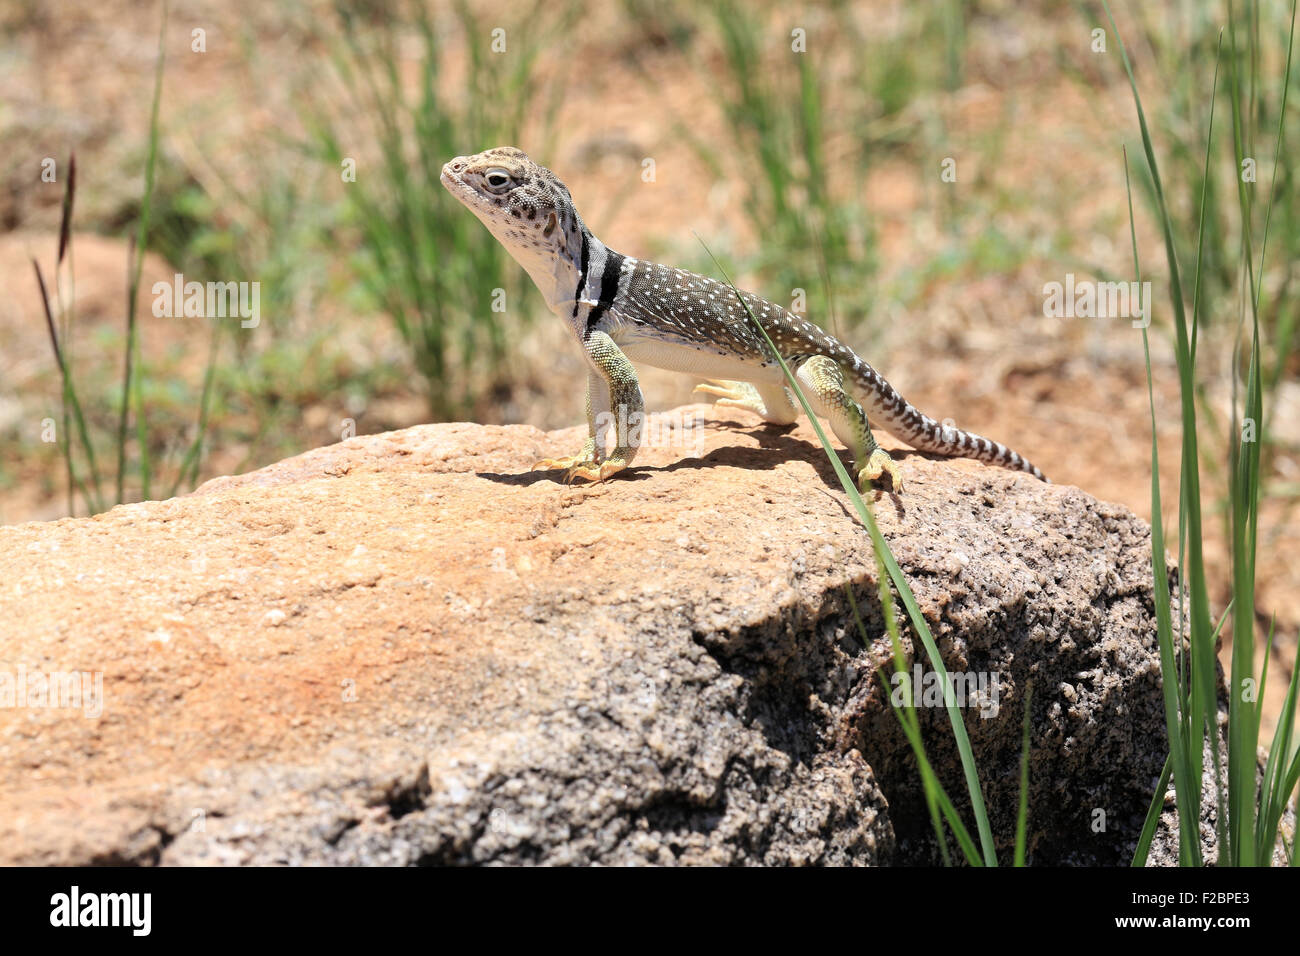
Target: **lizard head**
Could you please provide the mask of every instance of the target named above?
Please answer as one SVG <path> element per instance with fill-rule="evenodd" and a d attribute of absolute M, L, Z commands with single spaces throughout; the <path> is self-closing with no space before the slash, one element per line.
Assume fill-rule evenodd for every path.
<path fill-rule="evenodd" d="M 549 170 L 532 161 L 520 148 L 498 147 L 473 155 L 456 157 L 444 165 L 440 179 L 446 189 L 480 219 L 517 261 L 527 270 L 554 309 L 562 299 L 572 299 L 585 228 L 566 186 Z"/>

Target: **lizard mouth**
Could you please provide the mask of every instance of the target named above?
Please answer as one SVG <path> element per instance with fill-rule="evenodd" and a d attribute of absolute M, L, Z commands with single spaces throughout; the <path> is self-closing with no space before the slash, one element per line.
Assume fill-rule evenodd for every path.
<path fill-rule="evenodd" d="M 464 204 L 472 207 L 471 202 L 480 198 L 475 190 L 456 172 L 451 167 L 451 162 L 443 166 L 440 176 L 440 181 L 445 188 Z"/>

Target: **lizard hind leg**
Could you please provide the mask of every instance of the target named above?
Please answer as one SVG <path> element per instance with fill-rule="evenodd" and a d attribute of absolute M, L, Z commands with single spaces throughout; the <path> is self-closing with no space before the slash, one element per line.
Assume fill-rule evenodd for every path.
<path fill-rule="evenodd" d="M 845 389 L 843 371 L 836 361 L 826 356 L 815 355 L 800 364 L 795 374 L 814 412 L 828 421 L 836 437 L 848 447 L 854 457 L 859 489 L 864 489 L 887 474 L 894 493 L 901 492 L 903 483 L 900 469 L 885 450 L 879 447 L 872 434 L 867 417 L 861 406 Z"/>
<path fill-rule="evenodd" d="M 717 396 L 716 405 L 741 408 L 753 411 L 769 423 L 779 425 L 793 424 L 798 416 L 798 409 L 788 388 L 778 384 L 757 386 L 748 382 L 709 379 L 710 384 L 698 384 L 694 390 Z"/>

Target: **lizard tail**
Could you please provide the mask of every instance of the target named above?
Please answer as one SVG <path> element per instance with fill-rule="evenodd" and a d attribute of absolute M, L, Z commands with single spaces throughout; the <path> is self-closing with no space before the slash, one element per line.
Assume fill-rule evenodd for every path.
<path fill-rule="evenodd" d="M 1045 482 L 1049 481 L 1036 466 L 1007 446 L 982 436 L 940 423 L 921 412 L 912 405 L 865 361 L 858 359 L 847 367 L 857 391 L 864 395 L 869 420 L 922 451 L 953 457 L 970 458 L 1009 469 L 1024 471 Z"/>

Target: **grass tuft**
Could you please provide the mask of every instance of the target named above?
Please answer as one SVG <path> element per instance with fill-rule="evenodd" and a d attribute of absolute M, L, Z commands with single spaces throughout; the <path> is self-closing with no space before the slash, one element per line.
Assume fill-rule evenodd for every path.
<path fill-rule="evenodd" d="M 139 288 L 151 225 L 151 211 L 161 137 L 159 116 L 165 64 L 164 42 L 168 8 L 164 2 L 159 30 L 147 156 L 144 173 L 145 184 L 138 220 L 128 242 L 123 373 L 117 408 L 117 425 L 113 435 L 116 470 L 111 497 L 106 494 L 95 445 L 77 385 L 71 344 L 76 291 L 65 304 L 62 293 L 65 284 L 75 291 L 72 222 L 76 191 L 75 154 L 70 156 L 64 190 L 54 286 L 59 305 L 57 311 L 40 265 L 32 259 L 52 352 L 59 373 L 62 395 L 62 427 L 57 433 L 58 446 L 64 461 L 68 515 L 77 514 L 75 495 L 79 492 L 85 513 L 94 514 L 128 500 L 127 476 L 129 471 L 130 423 L 134 414 L 138 494 L 143 500 L 150 497 L 154 483 L 170 465 L 150 455 L 137 317 Z M 208 422 L 208 413 L 217 362 L 216 331 L 208 358 L 196 432 L 172 480 L 170 495 L 175 495 L 183 483 L 196 481 Z M 76 445 L 70 438 L 75 423 Z M 61 333 L 55 311 L 63 320 Z M 66 272 L 67 282 L 59 281 Z"/>
<path fill-rule="evenodd" d="M 330 81 L 307 111 L 311 149 L 335 177 L 349 160 L 356 164 L 355 180 L 342 184 L 349 229 L 360 236 L 352 268 L 372 305 L 392 319 L 425 383 L 431 415 L 439 421 L 467 416 L 480 394 L 506 384 L 506 362 L 528 315 L 523 305 L 530 280 L 473 217 L 464 216 L 439 182 L 442 164 L 456 155 L 518 141 L 526 125 L 534 129 L 535 141 L 548 142 L 561 86 L 541 83 L 536 70 L 540 54 L 577 15 L 572 4 L 551 11 L 537 1 L 512 25 L 503 28 L 504 52 L 494 52 L 491 26 L 462 2 L 457 2 L 450 23 L 441 22 L 423 3 L 397 7 L 395 29 L 371 32 L 342 3 L 338 7 L 338 35 L 322 39 L 330 50 Z M 446 81 L 447 61 L 460 54 L 464 59 L 464 78 L 453 86 Z M 461 50 L 449 50 L 448 36 L 464 37 Z M 414 61 L 404 53 L 403 39 L 419 50 Z M 414 62 L 414 83 L 401 67 Z M 367 142 L 377 147 L 373 156 L 364 154 Z"/>
<path fill-rule="evenodd" d="M 1203 752 L 1208 747 L 1214 764 L 1217 853 L 1219 865 L 1269 865 L 1278 846 L 1278 823 L 1300 777 L 1300 756 L 1291 744 L 1296 707 L 1295 674 L 1263 772 L 1263 786 L 1258 785 L 1259 693 L 1267 677 L 1267 658 L 1258 676 L 1254 665 L 1254 596 L 1260 486 L 1260 442 L 1264 421 L 1260 351 L 1259 290 L 1254 259 L 1251 224 L 1253 196 L 1239 175 L 1248 138 L 1246 99 L 1253 101 L 1258 81 L 1258 57 L 1250 53 L 1251 75 L 1242 81 L 1235 12 L 1229 3 L 1227 64 L 1233 121 L 1234 177 L 1238 179 L 1241 273 L 1245 278 L 1241 300 L 1252 309 L 1242 422 L 1253 422 L 1258 433 L 1239 428 L 1236 381 L 1234 377 L 1233 430 L 1225 452 L 1230 465 L 1228 491 L 1233 596 L 1218 626 L 1211 625 L 1203 550 L 1197 408 L 1196 339 L 1200 322 L 1202 254 L 1197 259 L 1191 331 L 1185 314 L 1175 238 L 1141 98 L 1126 49 L 1106 0 L 1102 0 L 1130 83 L 1170 272 L 1169 299 L 1174 319 L 1174 345 L 1181 399 L 1182 451 L 1178 530 L 1181 554 L 1186 543 L 1187 557 L 1179 587 L 1179 608 L 1189 604 L 1185 630 L 1181 612 L 1175 635 L 1167 570 L 1150 346 L 1146 328 L 1142 328 L 1152 426 L 1152 562 L 1167 730 L 1170 755 L 1136 849 L 1134 865 L 1144 865 L 1171 770 L 1179 819 L 1179 860 L 1184 866 L 1205 864 L 1200 835 Z M 1226 742 L 1219 732 L 1215 649 L 1221 628 L 1230 615 L 1233 622 L 1233 650 L 1228 685 Z M 1212 167 L 1213 105 L 1218 93 L 1218 67 L 1216 63 L 1203 175 L 1208 182 Z M 1135 275 L 1142 281 L 1125 149 L 1125 171 Z M 1276 158 L 1284 138 L 1285 91 L 1278 117 Z M 1207 192 L 1202 189 L 1198 250 L 1203 242 Z M 1221 774 L 1219 751 L 1227 743 L 1226 793 Z M 1291 40 L 1282 85 L 1284 92 L 1290 82 Z M 1295 3 L 1290 27 L 1294 38 Z"/>

